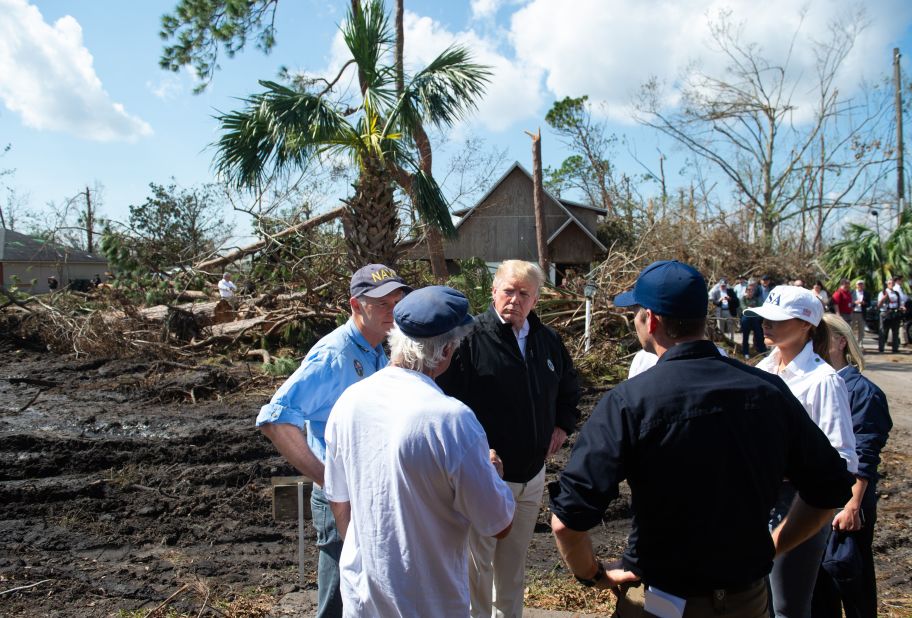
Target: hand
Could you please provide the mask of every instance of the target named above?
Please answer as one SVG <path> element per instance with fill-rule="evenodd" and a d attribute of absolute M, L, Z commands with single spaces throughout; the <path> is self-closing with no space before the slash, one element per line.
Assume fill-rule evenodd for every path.
<path fill-rule="evenodd" d="M 597 583 L 596 587 L 602 589 L 610 589 L 619 599 L 622 595 L 621 590 L 622 585 L 626 593 L 626 588 L 625 584 L 629 584 L 639 581 L 640 577 L 630 571 L 625 570 L 620 559 L 611 563 L 605 564 L 606 572 L 606 576 Z"/>
<path fill-rule="evenodd" d="M 566 432 L 561 427 L 555 427 L 553 431 L 546 457 L 549 457 L 556 453 L 563 445 L 566 440 L 567 436 Z"/>
<path fill-rule="evenodd" d="M 490 460 L 500 478 L 503 478 L 504 473 L 503 466 L 503 462 L 494 449 L 490 449 L 489 454 Z"/>
<path fill-rule="evenodd" d="M 860 510 L 856 507 L 848 507 L 848 506 L 837 513 L 833 520 L 832 525 L 833 529 L 838 531 L 851 532 L 862 529 L 863 523 L 860 514 Z"/>

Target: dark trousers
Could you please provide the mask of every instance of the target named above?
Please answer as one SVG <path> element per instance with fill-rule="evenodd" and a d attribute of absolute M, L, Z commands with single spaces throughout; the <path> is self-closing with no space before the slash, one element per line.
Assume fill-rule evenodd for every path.
<path fill-rule="evenodd" d="M 766 353 L 767 348 L 763 341 L 762 322 L 762 318 L 753 316 L 742 316 L 741 320 L 742 342 L 742 353 L 745 357 L 750 355 L 749 338 L 753 333 L 754 348 L 758 354 Z"/>
<path fill-rule="evenodd" d="M 710 595 L 687 598 L 683 618 L 767 618 L 769 610 L 767 586 L 764 578 L 745 590 L 735 593 L 727 593 L 721 590 L 719 595 Z M 647 618 L 655 615 L 645 611 L 644 586 L 631 588 L 618 600 L 613 618 Z"/>
<path fill-rule="evenodd" d="M 884 353 L 888 332 L 892 332 L 891 344 L 892 352 L 897 353 L 899 350 L 899 331 L 901 320 L 899 317 L 888 320 L 881 316 L 879 332 L 878 345 L 879 352 Z"/>
<path fill-rule="evenodd" d="M 876 512 L 876 508 L 862 508 L 865 523 L 861 530 L 853 533 L 862 558 L 863 572 L 860 578 L 855 581 L 847 583 L 838 582 L 821 568 L 815 586 L 812 604 L 812 618 L 842 618 L 844 609 L 846 618 L 877 618 L 877 603 L 876 582 L 872 546 Z"/>

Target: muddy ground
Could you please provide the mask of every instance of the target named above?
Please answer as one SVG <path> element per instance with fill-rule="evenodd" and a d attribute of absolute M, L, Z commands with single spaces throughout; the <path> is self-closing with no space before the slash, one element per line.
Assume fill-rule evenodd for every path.
<path fill-rule="evenodd" d="M 255 368 L 245 365 L 193 367 L 152 362 L 75 359 L 26 348 L 0 338 L 0 616 L 141 616 L 183 589 L 167 608 L 198 614 L 205 598 L 228 600 L 266 594 L 276 599 L 298 587 L 295 525 L 272 520 L 270 477 L 294 473 L 251 425 L 258 408 L 276 388 L 281 380 L 259 377 Z M 875 545 L 884 615 L 912 615 L 912 536 L 909 526 L 912 480 L 909 457 L 912 440 L 912 355 L 882 356 L 871 377 L 884 376 L 896 424 L 884 457 L 881 506 Z M 629 522 L 626 502 L 622 499 L 613 507 L 603 528 L 594 532 L 600 556 L 616 555 L 624 544 Z M 561 569 L 543 514 L 530 552 L 529 569 L 543 574 Z M 305 589 L 315 588 L 313 533 L 308 529 Z M 566 447 L 550 467 L 552 475 L 567 457 Z"/>

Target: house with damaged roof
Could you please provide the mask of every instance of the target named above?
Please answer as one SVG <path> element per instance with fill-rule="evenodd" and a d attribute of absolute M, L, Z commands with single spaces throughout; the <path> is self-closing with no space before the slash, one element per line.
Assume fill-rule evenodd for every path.
<path fill-rule="evenodd" d="M 0 227 L 0 283 L 7 288 L 15 286 L 27 293 L 43 293 L 49 291 L 48 278 L 55 277 L 59 283 L 60 289 L 70 285 L 81 287 L 97 275 L 103 277 L 108 268 L 108 262 L 103 256 L 99 255 Z"/>
<path fill-rule="evenodd" d="M 520 163 L 515 162 L 473 207 L 453 213 L 460 220 L 456 223 L 457 237 L 444 240 L 445 255 L 451 272 L 456 272 L 455 260 L 479 258 L 493 267 L 506 259 L 521 259 L 533 262 L 538 261 L 535 220 L 533 205 L 533 177 Z M 599 255 L 607 253 L 607 249 L 596 235 L 599 219 L 608 213 L 603 209 L 557 197 L 545 190 L 543 207 L 545 224 L 545 235 L 551 267 L 550 280 L 559 283 L 570 268 L 579 275 L 588 272 L 590 263 L 597 260 Z M 428 259 L 426 243 L 411 241 L 401 244 L 406 259 Z"/>

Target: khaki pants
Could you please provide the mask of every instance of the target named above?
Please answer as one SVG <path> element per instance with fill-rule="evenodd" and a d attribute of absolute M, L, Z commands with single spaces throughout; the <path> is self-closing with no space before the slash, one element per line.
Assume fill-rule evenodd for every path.
<path fill-rule="evenodd" d="M 522 617 L 525 567 L 527 552 L 539 514 L 545 483 L 545 466 L 540 472 L 527 483 L 506 483 L 512 491 L 516 504 L 516 508 L 510 533 L 503 540 L 480 536 L 471 528 L 469 535 L 469 584 L 472 618 L 513 618 Z"/>
<path fill-rule="evenodd" d="M 769 618 L 767 583 L 765 579 L 761 579 L 745 590 L 736 593 L 695 597 L 687 598 L 683 618 Z M 637 618 L 654 616 L 645 611 L 645 587 L 641 585 L 635 588 L 629 588 L 624 596 L 618 600 L 615 618 Z"/>

